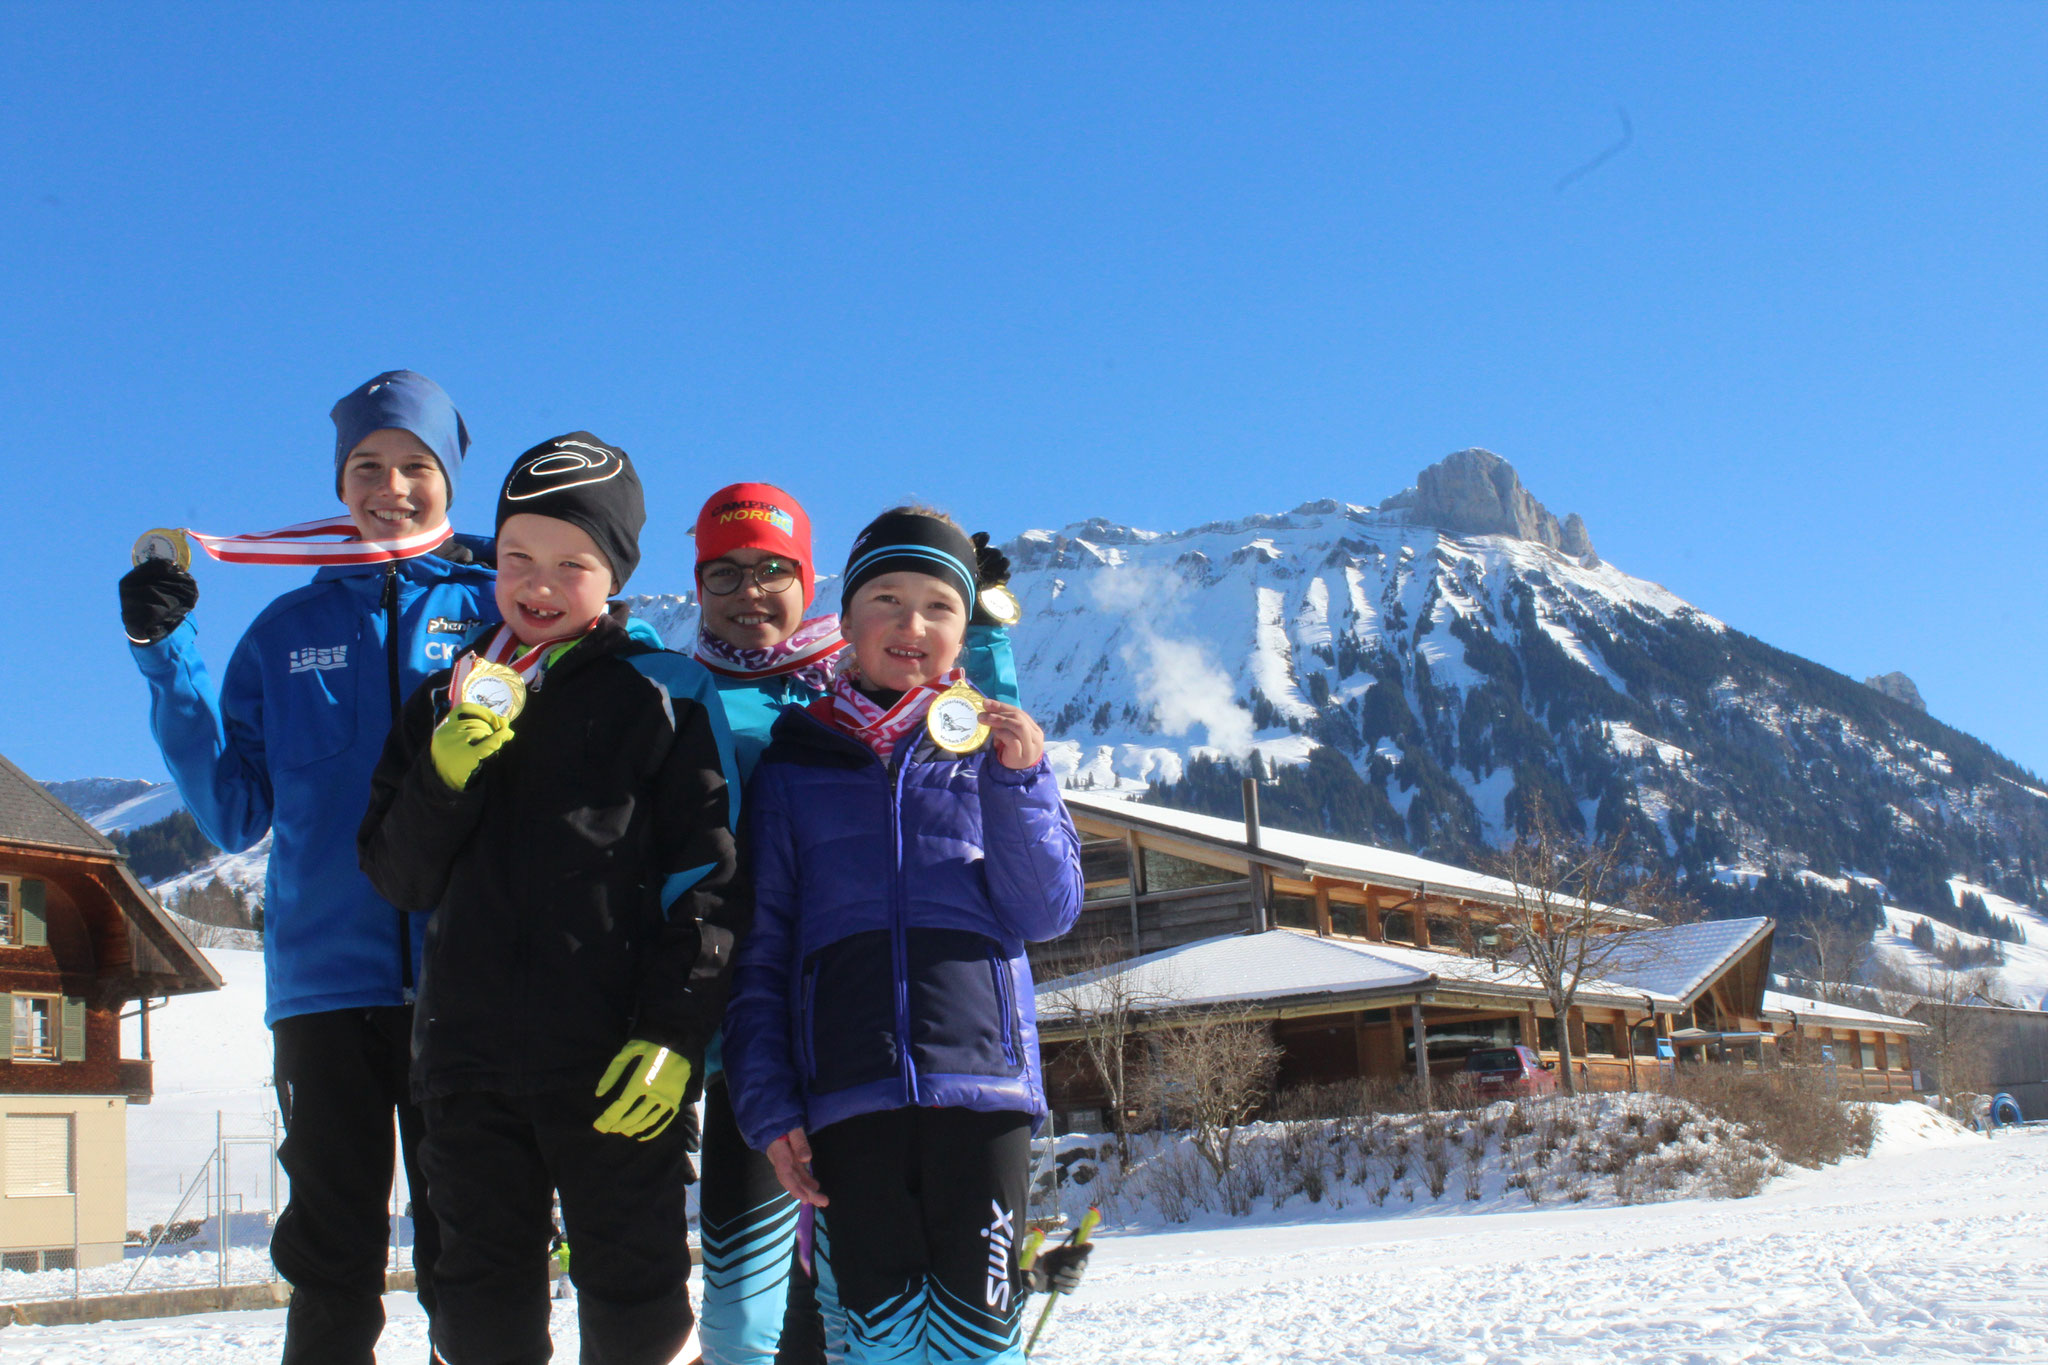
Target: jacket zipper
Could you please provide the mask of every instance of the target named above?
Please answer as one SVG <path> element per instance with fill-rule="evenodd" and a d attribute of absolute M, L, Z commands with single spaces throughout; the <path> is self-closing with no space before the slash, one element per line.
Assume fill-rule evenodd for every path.
<path fill-rule="evenodd" d="M 902 794 L 910 764 L 909 747 L 899 748 L 899 760 L 892 785 L 891 820 L 894 862 L 891 893 L 892 915 L 892 941 L 897 1032 L 906 1104 L 914 1106 L 920 1102 L 912 1044 L 908 1002 L 907 919 L 903 871 Z M 905 734 L 898 745 L 911 745 L 914 737 Z"/>
<path fill-rule="evenodd" d="M 818 963 L 814 962 L 805 967 L 799 999 L 798 1046 L 807 1081 L 815 1082 L 817 1075 L 814 1040 L 815 989 Z"/>
<path fill-rule="evenodd" d="M 385 641 L 391 726 L 395 731 L 401 720 L 399 640 L 398 572 L 396 561 L 387 564 L 382 599 L 386 628 Z M 404 1001 L 409 1005 L 416 999 L 410 938 L 410 923 L 407 912 L 396 909 L 401 986 Z"/>
<path fill-rule="evenodd" d="M 995 979 L 998 1007 L 1002 1012 L 1003 1049 L 1006 1063 L 1012 1066 L 1019 1066 L 1019 1044 L 1013 984 L 1008 961 L 992 953 L 990 963 Z"/>

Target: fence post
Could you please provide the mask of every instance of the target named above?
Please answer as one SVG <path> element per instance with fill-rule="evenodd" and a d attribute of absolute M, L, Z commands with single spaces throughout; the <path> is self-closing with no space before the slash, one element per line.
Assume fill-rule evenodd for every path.
<path fill-rule="evenodd" d="M 216 1140 L 215 1159 L 219 1169 L 214 1192 L 215 1198 L 216 1236 L 218 1255 L 218 1284 L 224 1289 L 228 1282 L 228 1248 L 226 1200 L 228 1187 L 227 1150 L 224 1134 L 224 1111 L 216 1110 Z"/>

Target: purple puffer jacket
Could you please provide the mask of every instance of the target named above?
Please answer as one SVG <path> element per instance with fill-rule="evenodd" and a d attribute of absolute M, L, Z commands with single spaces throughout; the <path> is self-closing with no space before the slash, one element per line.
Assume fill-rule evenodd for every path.
<path fill-rule="evenodd" d="M 1013 772 L 987 749 L 962 757 L 938 751 L 920 730 L 904 740 L 887 768 L 863 745 L 793 707 L 780 717 L 746 794 L 743 857 L 751 855 L 756 904 L 753 926 L 739 950 L 725 1021 L 724 1066 L 741 1133 L 756 1150 L 796 1127 L 814 1130 L 856 1115 L 915 1105 L 1045 1114 L 1032 980 L 1023 945 L 1056 937 L 1072 927 L 1084 897 L 1077 836 L 1048 765 Z"/>

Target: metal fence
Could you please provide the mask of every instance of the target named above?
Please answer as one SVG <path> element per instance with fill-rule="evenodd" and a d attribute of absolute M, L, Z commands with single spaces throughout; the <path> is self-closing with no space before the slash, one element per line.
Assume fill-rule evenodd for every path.
<path fill-rule="evenodd" d="M 223 1111 L 131 1113 L 127 1156 L 126 1245 L 91 1245 L 74 1238 L 72 1247 L 11 1253 L 0 1265 L 0 1304 L 170 1289 L 266 1282 L 278 1278 L 268 1253 L 272 1229 L 289 1196 L 289 1182 L 277 1158 L 282 1135 L 276 1111 L 257 1113 Z M 401 1169 L 394 1171 L 386 1270 L 411 1269 L 412 1238 L 407 1191 Z M 71 1197 L 90 1204 L 90 1192 Z"/>

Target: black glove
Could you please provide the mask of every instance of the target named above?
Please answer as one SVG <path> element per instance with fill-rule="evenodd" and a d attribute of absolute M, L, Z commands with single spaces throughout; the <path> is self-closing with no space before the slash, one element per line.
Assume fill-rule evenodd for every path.
<path fill-rule="evenodd" d="M 1006 584 L 1010 575 L 1010 563 L 1003 551 L 989 543 L 990 538 L 987 532 L 975 532 L 970 539 L 976 555 L 977 605 L 970 624 L 985 626 L 994 626 L 1006 623 L 984 609 L 979 597 L 989 588 Z"/>
<path fill-rule="evenodd" d="M 1039 1293 L 1052 1292 L 1071 1294 L 1077 1288 L 1093 1247 L 1089 1242 L 1063 1244 L 1041 1251 L 1026 1274 L 1030 1291 Z"/>
<path fill-rule="evenodd" d="M 169 635 L 196 604 L 199 594 L 198 584 L 192 575 L 169 560 L 149 559 L 130 571 L 118 583 L 123 626 L 130 640 L 140 644 L 154 644 Z"/>

